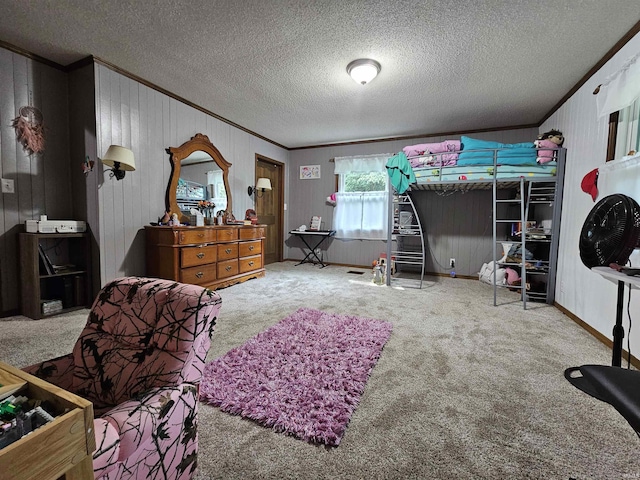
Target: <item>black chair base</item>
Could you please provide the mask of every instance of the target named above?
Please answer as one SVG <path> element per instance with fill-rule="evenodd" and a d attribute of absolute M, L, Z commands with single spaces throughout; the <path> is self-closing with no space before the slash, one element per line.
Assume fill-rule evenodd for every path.
<path fill-rule="evenodd" d="M 597 399 L 612 405 L 627 421 L 636 432 L 640 435 L 640 371 L 630 370 L 615 366 L 588 365 L 566 369 L 564 373 L 566 379 L 573 385 L 580 390 Z"/>

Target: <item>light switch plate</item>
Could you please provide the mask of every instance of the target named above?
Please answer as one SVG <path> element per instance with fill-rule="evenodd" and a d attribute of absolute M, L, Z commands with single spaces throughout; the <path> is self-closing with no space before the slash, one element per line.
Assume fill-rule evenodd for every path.
<path fill-rule="evenodd" d="M 2 193 L 15 193 L 14 182 L 14 180 L 10 179 L 3 179 L 5 178 L 1 179 L 1 185 Z"/>

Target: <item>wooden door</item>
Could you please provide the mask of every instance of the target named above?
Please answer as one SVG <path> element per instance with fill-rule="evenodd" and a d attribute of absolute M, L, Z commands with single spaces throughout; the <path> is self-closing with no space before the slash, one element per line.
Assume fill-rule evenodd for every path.
<path fill-rule="evenodd" d="M 266 225 L 264 249 L 264 259 L 265 265 L 283 260 L 283 249 L 284 189 L 284 164 L 260 155 L 256 154 L 255 175 L 256 183 L 258 178 L 269 178 L 272 186 L 272 190 L 256 196 L 255 208 L 259 223 Z"/>

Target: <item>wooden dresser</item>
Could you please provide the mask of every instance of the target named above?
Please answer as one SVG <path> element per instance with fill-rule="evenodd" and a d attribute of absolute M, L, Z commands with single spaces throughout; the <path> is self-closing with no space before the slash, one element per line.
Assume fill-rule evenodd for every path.
<path fill-rule="evenodd" d="M 184 283 L 195 284 L 213 289 L 221 288 L 253 278 L 265 276 L 263 246 L 265 234 L 265 225 L 221 225 L 196 227 L 188 226 L 173 227 L 169 226 L 146 226 L 146 276 L 174 280 Z"/>

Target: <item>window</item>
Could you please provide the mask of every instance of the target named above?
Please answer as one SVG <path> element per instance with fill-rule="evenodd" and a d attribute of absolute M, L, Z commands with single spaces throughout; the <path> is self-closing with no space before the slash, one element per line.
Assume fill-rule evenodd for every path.
<path fill-rule="evenodd" d="M 614 138 L 615 142 L 614 146 L 612 147 L 614 159 L 619 159 L 627 155 L 632 151 L 638 153 L 639 149 L 640 112 L 640 100 L 637 100 L 629 106 L 619 111 L 615 119 L 616 125 Z"/>
<path fill-rule="evenodd" d="M 639 152 L 640 108 L 640 53 L 632 57 L 617 71 L 605 79 L 605 82 L 596 89 L 597 97 L 597 104 L 599 116 L 609 115 L 609 143 L 607 151 L 607 160 L 618 159 L 626 155 L 631 151 Z"/>
<path fill-rule="evenodd" d="M 377 192 L 386 191 L 387 185 L 387 176 L 386 172 L 379 172 L 351 172 L 339 175 L 339 192 L 349 193 L 360 192 Z"/>
<path fill-rule="evenodd" d="M 387 235 L 388 207 L 388 183 L 385 165 L 391 154 L 376 155 L 351 157 L 339 157 L 335 159 L 335 172 L 338 176 L 338 191 L 336 195 L 336 204 L 333 223 L 337 238 L 350 239 L 383 240 Z"/>

